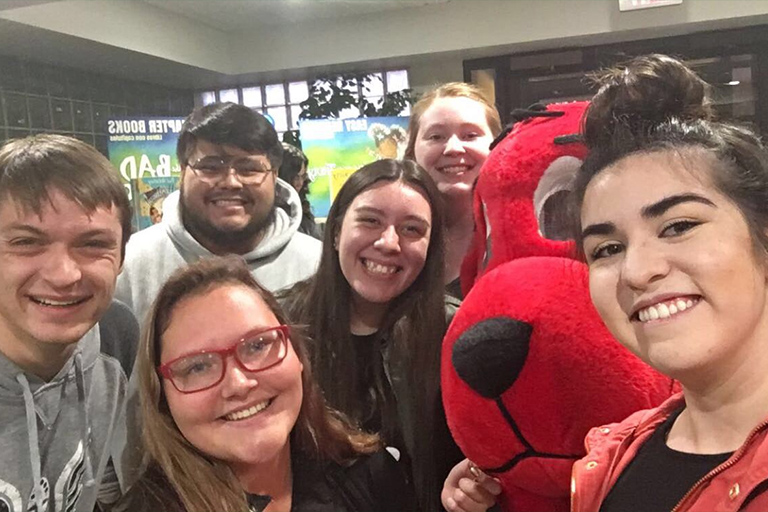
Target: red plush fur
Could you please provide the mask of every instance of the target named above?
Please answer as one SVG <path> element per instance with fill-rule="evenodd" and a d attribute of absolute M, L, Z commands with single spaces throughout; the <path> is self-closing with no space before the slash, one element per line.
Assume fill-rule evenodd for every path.
<path fill-rule="evenodd" d="M 469 459 L 501 480 L 503 492 L 500 500 L 504 511 L 569 511 L 570 468 L 574 460 L 584 455 L 583 439 L 590 427 L 619 420 L 639 409 L 653 407 L 672 394 L 672 382 L 651 369 L 613 340 L 589 300 L 587 267 L 575 259 L 573 241 L 549 241 L 540 234 L 533 198 L 540 181 L 554 161 L 577 164 L 587 152 L 581 143 L 554 144 L 555 137 L 578 133 L 585 103 L 550 105 L 547 109 L 565 112 L 563 117 L 530 119 L 521 123 L 493 150 L 482 170 L 475 193 L 477 236 L 461 273 L 465 288 L 472 286 L 444 340 L 442 386 L 448 422 L 455 439 Z M 464 354 L 478 370 L 474 378 L 494 380 L 504 372 L 505 350 L 515 343 L 526 350 L 517 379 L 510 368 L 513 381 L 494 397 L 485 397 L 470 385 L 454 365 L 457 360 L 454 352 L 480 331 L 482 341 Z M 482 340 L 484 326 L 495 321 L 490 319 L 519 320 L 533 328 L 525 339 Z"/>

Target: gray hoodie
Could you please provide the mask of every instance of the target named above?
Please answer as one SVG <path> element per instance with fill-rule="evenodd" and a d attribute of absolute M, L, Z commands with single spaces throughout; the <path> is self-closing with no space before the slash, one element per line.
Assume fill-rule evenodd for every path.
<path fill-rule="evenodd" d="M 111 504 L 120 497 L 120 489 L 112 460 L 121 456 L 116 452 L 113 436 L 125 419 L 125 404 L 128 370 L 106 347 L 98 326 L 94 326 L 78 343 L 72 356 L 54 378 L 47 382 L 24 371 L 0 352 L 0 452 L 4 461 L 0 465 L 0 510 L 12 512 L 93 512 L 96 501 Z"/>
<path fill-rule="evenodd" d="M 164 215 L 160 223 L 134 234 L 129 240 L 123 270 L 119 277 L 115 297 L 128 305 L 142 324 L 154 299 L 167 278 L 178 268 L 213 254 L 200 244 L 185 228 L 182 222 L 179 201 L 180 194 L 177 190 L 164 201 Z M 297 192 L 288 184 L 277 178 L 275 187 L 277 196 L 276 204 L 286 205 L 286 209 L 275 207 L 274 221 L 267 227 L 264 235 L 257 247 L 242 256 L 248 264 L 255 278 L 269 290 L 274 291 L 287 287 L 314 274 L 320 259 L 321 242 L 298 231 L 302 216 L 301 203 Z"/>

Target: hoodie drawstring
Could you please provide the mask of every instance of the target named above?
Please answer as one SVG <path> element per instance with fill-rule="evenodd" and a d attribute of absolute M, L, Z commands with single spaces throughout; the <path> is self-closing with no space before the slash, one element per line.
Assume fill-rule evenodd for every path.
<path fill-rule="evenodd" d="M 35 409 L 33 396 L 27 378 L 23 373 L 18 373 L 16 378 L 22 388 L 25 406 L 29 446 L 30 460 L 32 469 L 33 483 L 33 492 L 35 499 L 35 503 L 37 511 L 44 511 L 43 504 L 44 494 L 41 482 L 41 463 L 39 449 L 39 442 L 37 424 L 37 415 Z"/>
<path fill-rule="evenodd" d="M 78 395 L 78 405 L 80 409 L 81 429 L 81 434 L 83 442 L 84 472 L 84 489 L 88 489 L 95 486 L 95 482 L 92 465 L 90 457 L 90 444 L 91 438 L 90 431 L 90 421 L 88 409 L 86 406 L 85 385 L 84 373 L 82 366 L 82 356 L 79 351 L 75 354 L 74 363 L 76 380 Z"/>

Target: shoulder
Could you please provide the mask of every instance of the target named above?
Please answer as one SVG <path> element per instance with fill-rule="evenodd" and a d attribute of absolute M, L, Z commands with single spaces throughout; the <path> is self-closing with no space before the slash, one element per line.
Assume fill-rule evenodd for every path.
<path fill-rule="evenodd" d="M 137 351 L 140 333 L 139 325 L 135 316 L 128 306 L 117 300 L 113 300 L 111 304 L 98 323 L 102 353 L 112 357 L 118 361 L 127 377 L 131 375 Z"/>
<path fill-rule="evenodd" d="M 304 233 L 297 232 L 294 233 L 286 247 L 287 250 L 296 251 L 304 254 L 308 259 L 319 260 L 322 247 L 322 242 L 319 240 Z"/>

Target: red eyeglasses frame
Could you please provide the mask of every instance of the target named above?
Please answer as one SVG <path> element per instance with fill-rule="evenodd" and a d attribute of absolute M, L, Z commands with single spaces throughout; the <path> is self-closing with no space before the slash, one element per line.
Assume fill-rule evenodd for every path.
<path fill-rule="evenodd" d="M 228 356 L 231 354 L 236 363 L 244 370 L 253 373 L 257 373 L 267 370 L 276 366 L 284 360 L 288 353 L 287 346 L 290 341 L 290 328 L 287 324 L 264 329 L 258 329 L 251 331 L 243 336 L 227 348 L 216 350 L 204 350 L 192 352 L 182 355 L 157 367 L 157 370 L 164 379 L 170 380 L 175 389 L 179 392 L 185 394 L 195 393 L 207 390 L 216 386 L 222 382 L 226 374 Z M 221 356 L 223 362 L 221 376 L 216 382 L 206 387 L 189 391 L 180 390 L 174 379 L 172 371 L 170 367 L 173 363 L 191 356 L 203 355 L 201 354 L 217 354 Z M 236 349 L 243 342 L 259 334 L 270 331 L 278 331 L 282 333 L 282 337 L 280 341 L 285 347 L 282 357 L 278 361 L 263 368 L 252 370 L 245 366 L 243 362 L 238 357 Z"/>

